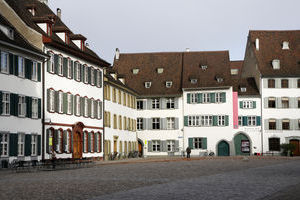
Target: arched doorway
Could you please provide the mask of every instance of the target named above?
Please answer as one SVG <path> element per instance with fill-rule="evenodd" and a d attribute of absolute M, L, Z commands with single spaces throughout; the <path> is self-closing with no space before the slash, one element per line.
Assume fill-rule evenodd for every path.
<path fill-rule="evenodd" d="M 295 139 L 291 139 L 293 140 L 290 140 L 290 144 L 294 144 L 296 147 L 294 151 L 293 150 L 293 155 L 296 156 L 300 156 L 300 145 L 299 140 Z"/>
<path fill-rule="evenodd" d="M 234 142 L 235 150 L 236 155 L 250 155 L 251 146 L 249 138 L 244 134 L 242 133 L 237 134 L 234 138 Z"/>
<path fill-rule="evenodd" d="M 224 140 L 220 142 L 219 141 L 218 148 L 218 156 L 229 156 L 230 154 L 229 144 L 225 141 Z"/>
<path fill-rule="evenodd" d="M 83 150 L 83 132 L 84 124 L 80 122 L 79 122 L 75 124 L 73 128 L 73 152 L 72 157 L 75 159 L 80 159 L 82 158 Z"/>
<path fill-rule="evenodd" d="M 138 146 L 139 156 L 142 157 L 143 155 L 143 143 L 139 138 L 138 141 Z"/>

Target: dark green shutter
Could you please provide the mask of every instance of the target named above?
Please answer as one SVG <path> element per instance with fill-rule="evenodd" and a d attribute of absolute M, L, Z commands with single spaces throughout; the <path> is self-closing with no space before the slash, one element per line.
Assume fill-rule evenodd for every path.
<path fill-rule="evenodd" d="M 25 136 L 25 156 L 31 156 L 31 135 L 27 134 Z"/>
<path fill-rule="evenodd" d="M 261 126 L 261 116 L 256 116 L 256 126 Z"/>
<path fill-rule="evenodd" d="M 83 116 L 84 114 L 85 105 L 84 104 L 84 97 L 80 97 L 80 116 Z"/>
<path fill-rule="evenodd" d="M 94 85 L 97 85 L 97 71 L 99 71 L 95 69 L 94 72 Z"/>
<path fill-rule="evenodd" d="M 32 116 L 32 97 L 27 97 L 26 95 L 25 99 L 26 105 L 26 116 L 27 118 L 31 118 Z"/>
<path fill-rule="evenodd" d="M 76 62 L 74 62 L 74 69 L 73 67 L 74 73 L 74 80 L 77 80 L 77 70 L 76 70 L 78 66 L 79 68 L 79 64 Z"/>
<path fill-rule="evenodd" d="M 46 131 L 46 151 L 48 154 L 51 153 L 50 148 L 49 142 L 50 138 L 50 131 L 52 130 L 48 129 Z"/>
<path fill-rule="evenodd" d="M 32 61 L 28 59 L 25 59 L 25 78 L 26 78 L 30 80 L 31 80 L 32 75 L 33 65 Z"/>
<path fill-rule="evenodd" d="M 243 124 L 243 126 L 247 126 L 248 124 L 248 120 L 247 122 L 248 117 L 247 116 L 243 116 L 242 118 Z"/>
<path fill-rule="evenodd" d="M 190 104 L 190 98 L 191 94 L 189 93 L 187 93 L 187 103 Z"/>
<path fill-rule="evenodd" d="M 92 100 L 90 99 L 88 99 L 88 117 L 91 117 L 91 106 Z"/>
<path fill-rule="evenodd" d="M 2 95 L 2 91 L 0 91 L 0 116 L 3 112 L 2 103 L 3 105 L 2 100 L 3 96 Z M 0 57 L 1 57 L 1 56 L 0 55 Z M 1 67 L 0 66 L 0 68 L 1 68 Z M 0 139 L 0 141 L 1 141 L 1 140 Z M 0 147 L 0 149 L 1 149 L 1 148 Z M 0 153 L 0 155 L 1 155 L 1 154 Z"/>
<path fill-rule="evenodd" d="M 91 139 L 92 133 L 88 132 L 90 133 L 86 133 L 88 134 L 88 152 L 91 152 Z"/>
<path fill-rule="evenodd" d="M 16 55 L 14 55 L 14 73 L 17 77 L 18 75 L 18 56 Z"/>
<path fill-rule="evenodd" d="M 50 94 L 51 90 L 49 89 L 47 89 L 47 110 L 49 113 L 50 109 Z"/>
<path fill-rule="evenodd" d="M 37 155 L 40 156 L 41 154 L 41 135 L 38 135 L 37 138 Z"/>
<path fill-rule="evenodd" d="M 91 67 L 88 67 L 88 83 L 91 84 Z"/>
<path fill-rule="evenodd" d="M 53 146 L 55 151 L 59 151 L 59 149 L 57 149 L 58 139 L 59 130 L 54 130 L 54 135 Z"/>
<path fill-rule="evenodd" d="M 59 110 L 59 92 L 57 91 L 55 91 L 55 96 L 54 94 L 55 98 L 54 104 L 55 106 L 54 105 L 55 108 L 55 112 L 57 112 L 58 114 Z"/>
<path fill-rule="evenodd" d="M 61 152 L 67 153 L 68 148 L 67 150 L 68 139 L 67 136 L 68 132 L 69 131 L 65 130 L 63 132 L 63 140 L 62 144 L 63 148 L 62 147 L 63 151 Z"/>
<path fill-rule="evenodd" d="M 63 60 L 63 76 L 66 77 L 67 77 L 68 71 L 68 59 L 64 57 Z"/>
<path fill-rule="evenodd" d="M 9 156 L 17 156 L 18 154 L 18 134 L 16 134 L 10 133 L 9 136 Z"/>
<path fill-rule="evenodd" d="M 193 143 L 193 138 L 188 138 L 188 144 L 190 149 L 193 149 L 194 148 Z"/>
<path fill-rule="evenodd" d="M 218 116 L 213 116 L 213 126 L 217 126 L 218 124 Z"/>
<path fill-rule="evenodd" d="M 41 119 L 41 111 L 42 113 L 41 108 L 41 100 L 39 97 L 38 102 L 38 118 Z"/>
<path fill-rule="evenodd" d="M 10 96 L 10 114 L 16 116 L 18 116 L 18 95 L 13 93 L 11 93 Z"/>
<path fill-rule="evenodd" d="M 210 101 L 211 103 L 215 103 L 215 93 L 210 93 Z"/>
<path fill-rule="evenodd" d="M 2 138 L 3 134 L 1 132 L 0 134 L 0 141 L 2 141 Z M 2 155 L 2 148 L 0 148 L 0 155 Z M 0 62 L 1 64 L 1 59 Z M 1 57 L 1 56 L 0 55 L 0 57 Z M 1 68 L 1 67 L 0 66 L 0 68 Z"/>
<path fill-rule="evenodd" d="M 197 103 L 202 103 L 203 101 L 203 94 L 201 93 L 197 93 L 198 97 L 197 99 Z"/>
<path fill-rule="evenodd" d="M 207 149 L 207 138 L 201 138 L 202 148 L 203 149 Z"/>
<path fill-rule="evenodd" d="M 14 64 L 15 64 L 14 61 L 14 55 L 13 54 L 9 54 L 9 72 L 10 74 L 14 74 L 15 69 Z"/>
<path fill-rule="evenodd" d="M 66 114 L 67 114 L 68 106 L 68 94 L 67 93 L 63 93 L 63 113 Z"/>
<path fill-rule="evenodd" d="M 84 68 L 85 66 L 81 64 L 79 64 L 80 68 L 80 81 L 83 82 L 84 80 Z"/>
<path fill-rule="evenodd" d="M 58 62 L 59 56 L 56 54 L 54 54 L 54 73 L 57 74 L 58 74 Z"/>
<path fill-rule="evenodd" d="M 239 102 L 240 108 L 243 108 L 243 101 L 241 101 Z"/>
<path fill-rule="evenodd" d="M 101 89 L 102 85 L 102 72 L 103 71 L 99 70 L 99 80 L 100 78 L 99 82 L 99 86 Z"/>
<path fill-rule="evenodd" d="M 226 101 L 226 93 L 224 92 L 221 93 L 222 102 L 225 103 Z"/>
<path fill-rule="evenodd" d="M 94 152 L 97 152 L 97 133 L 94 133 Z"/>
<path fill-rule="evenodd" d="M 75 96 L 71 94 L 71 114 L 74 114 L 74 109 L 75 111 L 74 104 L 74 98 Z"/>
<path fill-rule="evenodd" d="M 51 64 L 51 56 L 47 62 L 47 72 L 50 72 Z M 49 50 L 47 53 L 50 57 L 51 54 Z"/>
<path fill-rule="evenodd" d="M 184 126 L 188 126 L 188 116 L 184 116 Z"/>
<path fill-rule="evenodd" d="M 225 126 L 228 126 L 229 124 L 229 116 L 227 115 L 225 115 Z"/>
<path fill-rule="evenodd" d="M 256 101 L 253 101 L 253 108 L 256 108 Z"/>
<path fill-rule="evenodd" d="M 37 63 L 37 69 L 38 77 L 38 81 L 41 82 L 41 63 Z"/>
<path fill-rule="evenodd" d="M 71 73 L 71 79 L 75 78 L 74 77 L 74 62 L 71 60 L 70 59 L 71 65 L 71 70 L 70 75 Z"/>

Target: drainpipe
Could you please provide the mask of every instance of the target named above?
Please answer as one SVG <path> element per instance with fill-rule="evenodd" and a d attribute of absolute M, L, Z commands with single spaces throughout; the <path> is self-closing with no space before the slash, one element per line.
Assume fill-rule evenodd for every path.
<path fill-rule="evenodd" d="M 103 162 L 105 159 L 105 132 L 104 117 L 105 105 L 104 90 L 104 71 L 103 69 L 102 76 L 103 76 L 102 81 L 102 92 L 103 104 L 102 117 L 103 133 L 102 145 L 103 155 Z"/>
<path fill-rule="evenodd" d="M 42 161 L 46 160 L 45 159 L 45 66 L 46 68 L 45 63 L 51 58 L 48 58 L 44 60 L 42 66 L 42 80 L 41 78 L 42 84 L 42 113 L 42 117 L 41 121 L 42 125 L 42 156 Z M 43 52 L 45 52 L 45 45 L 43 48 Z"/>
<path fill-rule="evenodd" d="M 263 89 L 262 84 L 262 78 L 260 75 L 261 84 L 260 82 L 261 95 L 261 99 L 260 97 L 261 101 L 261 155 L 263 155 L 263 131 L 264 127 L 263 118 L 263 105 L 264 107 L 263 102 L 263 97 L 262 99 L 263 95 L 263 94 L 262 90 L 263 91 L 262 87 Z"/>

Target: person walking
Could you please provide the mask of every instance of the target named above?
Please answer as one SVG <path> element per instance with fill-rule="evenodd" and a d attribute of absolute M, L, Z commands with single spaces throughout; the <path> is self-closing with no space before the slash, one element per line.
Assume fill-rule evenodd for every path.
<path fill-rule="evenodd" d="M 187 158 L 190 158 L 191 150 L 190 146 L 189 148 L 188 146 L 186 149 L 187 154 Z"/>

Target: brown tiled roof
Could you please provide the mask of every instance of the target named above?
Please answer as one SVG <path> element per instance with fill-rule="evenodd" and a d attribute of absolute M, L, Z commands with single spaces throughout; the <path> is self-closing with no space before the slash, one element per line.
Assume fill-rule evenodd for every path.
<path fill-rule="evenodd" d="M 289 31 L 249 31 L 249 39 L 250 41 L 258 63 L 258 67 L 260 72 L 262 76 L 273 77 L 275 76 L 280 77 L 289 76 L 293 77 L 294 76 L 300 76 L 300 30 L 293 30 Z M 275 71 L 272 67 L 272 59 L 280 59 L 280 69 Z M 285 41 L 289 42 L 289 50 L 282 50 L 282 43 Z M 259 40 L 259 49 L 258 52 L 255 48 L 255 41 L 257 37 Z"/>
<path fill-rule="evenodd" d="M 108 81 L 109 82 L 113 83 L 120 87 L 121 88 L 126 88 L 126 90 L 135 95 L 138 95 L 136 91 L 131 88 L 126 84 L 124 84 L 119 80 L 117 78 L 117 80 L 113 78 L 110 74 L 105 74 L 104 77 L 106 77 Z M 118 77 L 122 78 L 119 76 L 118 76 Z M 125 80 L 126 82 L 126 79 Z"/>
<path fill-rule="evenodd" d="M 119 60 L 114 59 L 114 64 L 113 69 L 119 74 L 125 76 L 125 80 L 127 85 L 135 90 L 139 95 L 144 96 L 177 96 L 181 94 L 181 85 L 182 63 L 182 57 L 183 53 L 177 52 L 170 53 L 166 52 L 167 53 L 142 53 L 124 54 L 120 54 Z M 145 82 L 149 81 L 153 82 L 150 88 L 145 88 Z M 166 88 L 166 81 L 172 81 L 172 88 Z M 133 74 L 132 70 L 136 68 L 140 69 L 139 70 L 138 74 Z M 157 72 L 157 68 L 163 68 L 163 73 L 159 74 Z"/>
<path fill-rule="evenodd" d="M 212 52 L 206 51 L 208 52 L 184 52 L 183 63 L 182 88 L 192 88 L 215 87 L 219 87 L 230 86 L 232 85 L 231 80 L 230 70 L 229 51 L 210 51 Z M 190 77 L 197 78 L 197 83 L 191 83 Z M 218 82 L 216 78 L 222 78 L 223 80 L 222 82 Z M 201 66 L 207 66 L 207 69 L 203 70 Z"/>
<path fill-rule="evenodd" d="M 243 64 L 243 60 L 239 60 L 237 61 L 230 61 L 230 68 L 233 69 L 239 69 L 239 72 L 242 68 Z"/>
<path fill-rule="evenodd" d="M 57 17 L 47 5 L 36 0 L 5 0 L 10 6 L 28 26 L 34 29 L 43 35 L 44 37 L 48 37 L 39 26 L 36 25 L 35 20 L 53 20 L 53 28 L 54 30 L 66 28 L 64 29 L 69 30 L 67 26 L 63 23 L 61 19 Z M 107 67 L 111 65 L 104 60 L 99 57 L 96 53 L 89 49 L 86 46 L 82 52 L 71 40 L 69 44 L 64 43 L 56 34 L 52 34 L 50 40 L 44 40 L 45 44 L 51 46 L 61 49 L 77 56 L 81 58 L 103 67 Z M 27 10 L 28 6 L 34 6 L 36 11 L 34 16 Z"/>

